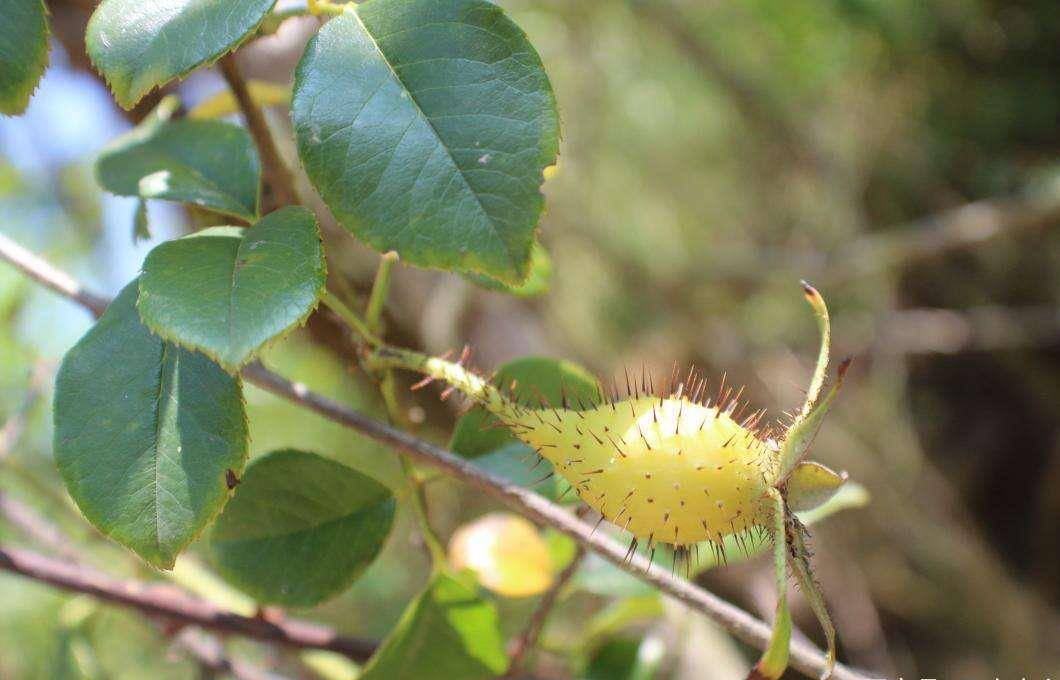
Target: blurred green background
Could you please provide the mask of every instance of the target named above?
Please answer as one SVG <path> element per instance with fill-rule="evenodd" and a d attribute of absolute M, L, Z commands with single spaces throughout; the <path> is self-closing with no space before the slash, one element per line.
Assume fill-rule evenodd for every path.
<path fill-rule="evenodd" d="M 851 380 L 816 444 L 814 457 L 864 483 L 872 504 L 828 519 L 815 529 L 818 573 L 839 629 L 841 659 L 881 677 L 1043 678 L 1060 668 L 1060 170 L 1060 10 L 1054 0 L 597 1 L 502 0 L 541 54 L 557 92 L 563 124 L 562 158 L 547 184 L 541 240 L 553 258 L 551 288 L 526 300 L 479 288 L 458 276 L 398 267 L 387 317 L 392 340 L 438 353 L 469 342 L 482 369 L 531 353 L 572 359 L 604 377 L 641 364 L 665 377 L 674 361 L 746 384 L 745 397 L 775 415 L 798 404 L 816 351 L 815 327 L 796 283 L 803 277 L 820 288 L 831 306 L 836 354 L 856 356 Z M 151 204 L 152 240 L 132 242 L 134 201 L 100 194 L 92 177 L 93 154 L 151 107 L 121 113 L 86 62 L 82 36 L 93 1 L 49 1 L 55 34 L 50 68 L 25 117 L 0 120 L 0 230 L 111 295 L 133 277 L 151 246 L 211 220 L 159 202 Z M 95 534 L 69 504 L 50 459 L 50 389 L 58 359 L 90 324 L 87 313 L 0 266 L 0 495 L 34 507 L 75 538 L 77 548 L 111 573 L 162 579 Z M 534 678 L 733 678 L 745 668 L 751 653 L 712 625 L 589 560 L 549 624 Z M 5 575 L 0 577 L 0 678 L 182 678 L 199 672 L 148 619 Z M 384 555 L 348 593 L 320 608 L 298 613 L 359 636 L 382 637 L 423 582 L 428 564 L 411 520 L 401 516 Z M 254 454 L 293 444 L 339 459 L 386 482 L 400 471 L 391 453 L 251 387 L 248 396 Z M 350 343 L 330 317 L 317 313 L 307 328 L 269 352 L 268 365 L 363 410 L 380 411 L 353 365 Z M 242 51 L 242 68 L 253 77 L 286 84 L 316 20 L 299 18 Z M 769 566 L 755 561 L 703 574 L 701 584 L 763 617 L 772 612 Z M 432 521 L 443 537 L 495 506 L 460 485 L 437 479 L 428 489 Z M 366 295 L 377 257 L 332 223 L 326 230 L 333 276 Z M 445 443 L 456 412 L 430 389 L 405 396 L 419 435 Z M 231 642 L 240 653 L 296 677 L 318 677 L 320 663 L 245 641 Z M 224 87 L 216 73 L 202 72 L 171 88 L 191 107 Z M 521 631 L 534 600 L 498 598 L 507 634 Z M 813 617 L 796 595 L 796 624 L 821 644 Z M 23 534 L 0 518 L 0 540 L 29 545 Z M 271 122 L 287 132 L 286 110 L 276 108 Z"/>

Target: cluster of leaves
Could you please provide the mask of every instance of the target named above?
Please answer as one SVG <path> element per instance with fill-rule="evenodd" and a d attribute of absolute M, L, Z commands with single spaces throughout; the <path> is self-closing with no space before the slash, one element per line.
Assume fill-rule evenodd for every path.
<path fill-rule="evenodd" d="M 240 369 L 305 321 L 325 295 L 325 253 L 315 214 L 292 205 L 262 215 L 262 161 L 247 129 L 216 117 L 231 111 L 217 101 L 182 119 L 171 95 L 132 131 L 111 143 L 97 159 L 96 178 L 106 191 L 139 199 L 135 234 L 148 234 L 147 200 L 174 201 L 213 213 L 232 225 L 211 227 L 156 247 L 145 260 L 141 275 L 124 288 L 96 324 L 67 354 L 58 373 L 54 409 L 56 462 L 70 495 L 92 525 L 157 568 L 167 569 L 205 531 L 213 563 L 225 579 L 261 603 L 310 607 L 347 589 L 381 551 L 393 526 L 397 490 L 339 462 L 308 451 L 279 449 L 247 463 L 250 444 Z M 340 223 L 365 244 L 381 252 L 396 251 L 405 263 L 451 271 L 488 288 L 527 296 L 547 288 L 549 257 L 536 238 L 544 171 L 558 156 L 559 123 L 553 92 L 539 58 L 521 30 L 495 5 L 485 0 L 374 0 L 359 6 L 322 3 L 331 17 L 307 46 L 290 94 L 254 86 L 252 97 L 290 100 L 300 160 L 311 182 Z M 103 0 L 87 25 L 86 50 L 121 106 L 130 109 L 156 88 L 211 64 L 279 23 L 274 0 L 144 0 Z M 443 569 L 435 574 L 365 671 L 367 677 L 492 677 L 504 671 L 508 663 L 493 606 L 469 580 Z M 42 0 L 7 2 L 0 32 L 0 112 L 23 112 L 47 64 L 48 20 Z M 425 639 L 441 654 L 419 654 Z"/>
<path fill-rule="evenodd" d="M 314 213 L 297 205 L 260 215 L 261 164 L 251 136 L 239 125 L 202 117 L 174 119 L 177 101 L 168 97 L 141 125 L 108 146 L 97 162 L 99 184 L 115 194 L 188 203 L 248 225 L 212 227 L 155 248 L 144 262 L 142 275 L 122 292 L 96 326 L 68 354 L 59 375 L 56 402 L 56 456 L 71 494 L 93 524 L 158 567 L 171 568 L 177 555 L 213 521 L 232 495 L 232 479 L 242 478 L 248 440 L 238 371 L 271 343 L 305 321 L 323 295 L 327 267 Z M 558 136 L 556 106 L 546 74 L 522 32 L 495 5 L 481 0 L 441 2 L 376 0 L 359 7 L 333 8 L 335 15 L 309 43 L 296 77 L 292 100 L 299 155 L 309 177 L 340 222 L 371 247 L 398 253 L 405 262 L 455 271 L 499 288 L 527 286 L 533 262 L 548 263 L 536 240 L 544 169 L 556 159 Z M 255 35 L 272 10 L 272 0 L 240 3 L 106 0 L 91 17 L 86 38 L 88 53 L 123 107 L 133 107 L 152 89 L 210 64 Z M 235 574 L 237 534 L 256 540 L 326 530 L 337 517 L 389 527 L 389 515 L 348 506 L 352 497 L 384 498 L 367 478 L 360 494 L 344 487 L 339 505 L 310 506 L 291 528 L 282 519 L 295 511 L 251 512 L 229 519 L 239 508 L 277 501 L 262 459 L 247 471 L 235 505 L 222 518 L 225 573 Z M 262 574 L 235 579 L 266 601 L 318 602 L 324 594 L 269 593 L 272 565 L 259 564 Z M 312 485 L 313 462 L 288 453 L 278 483 Z M 385 529 L 362 547 L 372 557 L 386 536 Z M 274 543 L 267 552 L 279 558 L 291 557 L 291 548 Z M 305 490 L 290 489 L 299 498 L 314 497 Z"/>

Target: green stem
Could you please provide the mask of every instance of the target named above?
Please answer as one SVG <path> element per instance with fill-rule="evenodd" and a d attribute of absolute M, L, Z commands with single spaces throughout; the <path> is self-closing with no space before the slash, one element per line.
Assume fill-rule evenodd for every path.
<path fill-rule="evenodd" d="M 366 365 L 375 370 L 398 368 L 422 374 L 454 386 L 477 403 L 493 413 L 503 413 L 508 410 L 508 406 L 499 390 L 488 381 L 459 364 L 411 350 L 387 345 L 381 345 L 365 359 Z"/>
<path fill-rule="evenodd" d="M 417 477 L 413 464 L 404 456 L 399 456 L 400 461 L 407 488 L 407 497 L 432 561 L 432 570 L 436 572 L 446 566 L 446 551 L 430 524 L 423 482 Z M 392 251 L 383 255 L 378 268 L 366 310 L 364 323 L 367 333 L 361 332 L 372 345 L 379 346 L 381 342 L 373 342 L 372 337 L 376 338 L 381 326 L 382 311 L 388 296 L 392 270 L 399 255 Z M 405 425 L 403 414 L 397 395 L 393 371 L 388 368 L 377 367 L 366 361 L 365 367 L 379 377 L 379 389 L 391 421 L 396 424 Z"/>
<path fill-rule="evenodd" d="M 334 294 L 325 289 L 321 296 L 321 302 L 335 313 L 351 328 L 361 335 L 366 342 L 373 346 L 381 346 L 383 342 L 356 313 Z"/>
<path fill-rule="evenodd" d="M 417 477 L 411 461 L 406 456 L 399 456 L 399 458 L 406 483 L 408 500 L 431 558 L 432 568 L 435 572 L 446 565 L 446 552 L 430 524 L 423 485 Z M 391 420 L 399 422 L 401 410 L 397 398 L 395 384 L 392 371 L 387 370 L 383 373 L 379 388 Z"/>
<path fill-rule="evenodd" d="M 382 256 L 370 296 L 366 312 L 366 321 L 369 328 L 374 332 L 379 332 L 383 308 L 388 297 L 392 270 L 399 257 L 395 251 L 389 251 Z"/>
<path fill-rule="evenodd" d="M 792 623 L 787 601 L 787 566 L 788 549 L 786 525 L 786 506 L 781 493 L 775 489 L 770 489 L 770 496 L 774 505 L 774 571 L 778 598 L 773 629 L 769 645 L 748 677 L 769 680 L 779 680 L 788 666 Z"/>

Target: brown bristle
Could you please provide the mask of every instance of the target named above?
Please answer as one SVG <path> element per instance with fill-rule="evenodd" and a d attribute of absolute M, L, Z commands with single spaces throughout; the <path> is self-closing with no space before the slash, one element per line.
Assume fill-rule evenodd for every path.
<path fill-rule="evenodd" d="M 410 388 L 411 391 L 416 391 L 425 387 L 432 383 L 434 381 L 434 377 L 428 376 L 413 384 Z"/>

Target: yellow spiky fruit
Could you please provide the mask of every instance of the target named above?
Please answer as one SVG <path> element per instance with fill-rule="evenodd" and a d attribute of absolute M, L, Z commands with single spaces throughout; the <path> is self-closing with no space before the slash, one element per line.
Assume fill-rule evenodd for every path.
<path fill-rule="evenodd" d="M 408 350 L 381 345 L 368 359 L 375 369 L 400 367 L 427 375 L 414 389 L 439 379 L 451 385 L 442 396 L 457 388 L 493 415 L 552 465 L 602 517 L 634 534 L 627 557 L 634 555 L 639 539 L 675 545 L 674 564 L 683 553 L 688 568 L 692 547 L 704 542 L 722 559 L 727 535 L 742 545 L 741 534 L 769 535 L 773 543 L 778 595 L 774 629 L 765 652 L 748 677 L 779 678 L 787 666 L 791 624 L 786 597 L 788 569 L 792 571 L 824 630 L 828 645 L 824 677 L 829 677 L 835 662 L 835 630 L 810 568 L 806 529 L 791 510 L 816 508 L 835 493 L 847 478 L 805 458 L 815 435 L 840 388 L 850 359 L 840 364 L 835 385 L 821 398 L 830 352 L 830 324 L 827 306 L 817 290 L 803 281 L 803 292 L 816 315 L 822 341 L 804 404 L 775 442 L 770 433 L 755 430 L 761 412 L 741 421 L 734 413 L 735 401 L 720 390 L 716 403 L 698 401 L 705 383 L 689 378 L 666 396 L 650 396 L 647 381 L 626 399 L 616 399 L 589 408 L 569 409 L 565 394 L 562 409 L 543 402 L 539 409 L 522 405 L 491 383 L 464 368 L 468 349 L 456 364 Z"/>
<path fill-rule="evenodd" d="M 549 461 L 588 505 L 600 513 L 604 518 L 638 538 L 680 546 L 703 541 L 719 543 L 725 535 L 742 533 L 768 522 L 770 510 L 766 501 L 774 466 L 773 449 L 752 430 L 736 422 L 729 411 L 675 395 L 669 397 L 637 396 L 584 410 L 523 407 L 504 398 L 487 400 L 483 403 L 520 439 Z"/>

